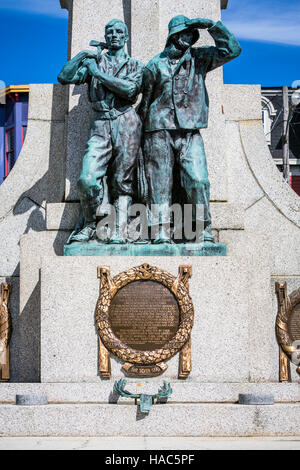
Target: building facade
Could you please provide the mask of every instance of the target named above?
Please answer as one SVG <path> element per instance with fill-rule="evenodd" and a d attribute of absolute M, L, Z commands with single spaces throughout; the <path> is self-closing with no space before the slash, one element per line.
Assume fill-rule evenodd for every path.
<path fill-rule="evenodd" d="M 4 181 L 13 167 L 18 157 L 25 139 L 26 135 L 28 116 L 28 107 L 29 85 L 12 85 L 0 90 L 0 184 Z"/>
<path fill-rule="evenodd" d="M 283 141 L 286 128 L 286 124 L 284 118 L 283 89 L 280 87 L 272 87 L 266 88 L 262 87 L 262 116 L 265 134 L 268 146 L 279 171 L 283 172 Z M 291 188 L 300 196 L 300 106 L 293 110 L 290 104 L 289 144 L 290 181 Z M 295 88 L 289 87 L 289 99 L 290 101 Z"/>

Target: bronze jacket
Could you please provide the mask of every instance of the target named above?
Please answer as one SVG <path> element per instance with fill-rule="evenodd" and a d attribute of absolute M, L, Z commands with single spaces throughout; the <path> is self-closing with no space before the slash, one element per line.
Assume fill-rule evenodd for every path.
<path fill-rule="evenodd" d="M 192 130 L 206 128 L 208 124 L 208 118 L 209 100 L 205 83 L 206 74 L 239 56 L 241 49 L 236 37 L 219 21 L 212 27 L 208 31 L 215 41 L 216 47 L 190 48 L 180 60 L 177 66 L 172 68 L 172 59 L 169 55 L 167 47 L 161 54 L 154 57 L 144 69 L 143 80 L 143 97 L 138 111 L 144 123 L 145 132 L 167 129 L 179 129 Z"/>
<path fill-rule="evenodd" d="M 65 65 L 58 76 L 58 81 L 62 84 L 82 84 L 87 83 L 89 88 L 89 99 L 92 104 L 93 109 L 98 113 L 98 117 L 102 119 L 116 119 L 119 115 L 123 114 L 132 108 L 132 106 L 136 101 L 141 90 L 144 65 L 139 61 L 132 58 L 128 55 L 115 67 L 112 66 L 107 54 L 102 54 L 98 63 L 98 67 L 100 71 L 112 76 L 128 81 L 131 86 L 127 97 L 122 96 L 112 92 L 107 88 L 97 79 L 90 75 L 87 68 L 83 63 L 87 56 L 87 52 L 83 51 L 78 54 Z"/>

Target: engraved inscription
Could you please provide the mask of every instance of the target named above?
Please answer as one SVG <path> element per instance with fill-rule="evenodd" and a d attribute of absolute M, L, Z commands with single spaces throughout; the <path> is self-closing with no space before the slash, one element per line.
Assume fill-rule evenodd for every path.
<path fill-rule="evenodd" d="M 299 341 L 300 339 L 300 303 L 298 303 L 294 308 L 289 319 L 288 325 L 289 329 L 289 333 L 292 339 L 292 341 Z"/>
<path fill-rule="evenodd" d="M 170 290 L 161 284 L 154 281 L 141 281 L 132 282 L 119 290 L 111 303 L 109 315 L 112 330 L 117 337 L 125 344 L 137 350 L 146 351 L 154 350 L 163 347 L 176 333 L 179 326 L 179 310 L 176 298 Z"/>

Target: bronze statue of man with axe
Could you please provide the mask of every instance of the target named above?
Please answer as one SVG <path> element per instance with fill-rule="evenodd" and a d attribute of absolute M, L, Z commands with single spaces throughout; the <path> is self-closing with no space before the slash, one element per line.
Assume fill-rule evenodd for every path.
<path fill-rule="evenodd" d="M 89 44 L 97 47 L 97 51 L 86 50 L 81 52 L 65 64 L 58 77 L 58 81 L 62 84 L 82 84 L 87 83 L 89 88 L 89 99 L 95 112 L 95 116 L 92 122 L 90 134 L 82 165 L 82 169 L 78 184 L 83 215 L 83 224 L 77 232 L 73 232 L 69 242 L 87 242 L 95 236 L 96 224 L 96 211 L 103 198 L 103 177 L 107 176 L 109 196 L 109 202 L 115 206 L 117 220 L 115 232 L 111 234 L 110 243 L 126 243 L 126 236 L 119 223 L 121 209 L 126 212 L 132 202 L 134 179 L 140 145 L 142 127 L 140 119 L 133 107 L 141 90 L 144 65 L 139 61 L 132 58 L 124 51 L 125 45 L 129 38 L 127 27 L 123 21 L 115 19 L 109 22 L 105 28 L 105 36 L 106 44 L 94 41 Z M 108 49 L 107 53 L 102 53 L 104 49 Z"/>

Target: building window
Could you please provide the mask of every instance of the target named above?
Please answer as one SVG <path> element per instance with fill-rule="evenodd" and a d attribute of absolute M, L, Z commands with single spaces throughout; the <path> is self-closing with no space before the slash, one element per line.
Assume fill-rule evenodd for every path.
<path fill-rule="evenodd" d="M 6 131 L 6 146 L 5 171 L 5 175 L 3 176 L 7 177 L 13 166 L 15 161 L 15 157 L 14 138 L 14 130 L 13 128 Z"/>
<path fill-rule="evenodd" d="M 264 132 L 267 142 L 268 145 L 271 145 L 271 128 L 272 122 L 270 119 L 270 117 L 268 109 L 264 108 L 262 111 L 262 119 L 264 130 Z"/>
<path fill-rule="evenodd" d="M 274 119 L 277 113 L 271 101 L 267 98 L 263 96 L 262 99 L 262 120 L 264 129 L 264 133 L 267 141 L 267 143 L 270 147 L 271 143 L 271 139 L 272 127 Z"/>

